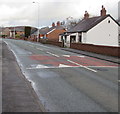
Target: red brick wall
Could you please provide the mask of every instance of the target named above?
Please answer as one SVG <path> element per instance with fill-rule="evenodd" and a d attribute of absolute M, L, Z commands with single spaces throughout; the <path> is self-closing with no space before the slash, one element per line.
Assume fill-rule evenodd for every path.
<path fill-rule="evenodd" d="M 47 38 L 51 41 L 59 41 L 59 34 L 63 33 L 64 32 L 66 31 L 64 30 L 57 30 L 57 29 L 53 31 L 47 35 Z"/>
<path fill-rule="evenodd" d="M 82 50 L 85 51 L 92 52 L 105 55 L 115 56 L 120 57 L 120 47 L 105 46 L 101 46 L 89 44 L 84 44 L 76 43 L 72 43 L 70 47 L 74 49 Z"/>
<path fill-rule="evenodd" d="M 62 43 L 61 42 L 53 41 L 42 39 L 40 39 L 40 42 L 46 44 L 56 45 L 57 46 L 62 47 Z"/>

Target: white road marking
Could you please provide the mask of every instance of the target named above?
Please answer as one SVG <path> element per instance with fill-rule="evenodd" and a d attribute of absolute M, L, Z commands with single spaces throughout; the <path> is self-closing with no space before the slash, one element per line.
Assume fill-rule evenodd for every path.
<path fill-rule="evenodd" d="M 50 52 L 45 52 L 56 57 L 60 57 L 59 56 Z"/>
<path fill-rule="evenodd" d="M 86 56 L 77 56 L 83 58 Z"/>
<path fill-rule="evenodd" d="M 35 48 L 42 51 L 44 50 L 40 48 L 39 48 Z"/>
<path fill-rule="evenodd" d="M 117 81 L 120 82 L 120 80 Z"/>
<path fill-rule="evenodd" d="M 70 67 L 74 67 L 72 66 L 62 64 L 59 64 L 59 68 Z"/>
<path fill-rule="evenodd" d="M 61 68 L 77 68 L 82 66 L 70 66 L 62 64 L 58 65 L 60 66 L 50 66 L 40 65 L 34 66 L 30 65 L 32 66 L 25 69 L 29 70 L 42 69 L 49 69 L 56 68 L 54 69 Z"/>
<path fill-rule="evenodd" d="M 29 68 L 25 68 L 28 69 L 39 69 L 44 68 L 48 68 L 50 67 L 43 65 L 39 64 L 37 65 L 31 65 L 31 67 Z"/>
<path fill-rule="evenodd" d="M 90 66 L 88 67 L 93 67 L 97 68 L 98 67 L 109 68 L 118 68 L 118 66 Z"/>
<path fill-rule="evenodd" d="M 61 55 L 65 57 L 70 57 L 70 55 Z"/>
<path fill-rule="evenodd" d="M 91 71 L 96 72 L 98 71 L 95 70 L 82 65 L 77 63 L 70 60 L 66 60 L 72 63 L 82 67 Z"/>
<path fill-rule="evenodd" d="M 45 65 L 41 65 L 41 64 L 35 65 L 33 64 L 33 65 L 31 65 L 31 67 L 25 69 L 32 70 L 32 69 L 46 69 L 48 68 L 51 69 L 51 68 L 79 68 L 79 67 L 82 67 L 83 68 L 83 67 L 86 68 L 86 67 L 79 64 L 79 65 L 77 64 L 78 66 L 69 66 L 69 65 L 59 64 L 59 66 L 45 66 Z M 88 67 L 91 67 L 91 66 L 89 66 L 87 67 L 88 70 L 92 70 L 93 71 L 93 69 L 91 69 L 90 68 L 88 69 Z M 93 66 L 97 68 L 97 67 L 102 67 L 102 66 Z M 94 72 L 98 72 L 94 70 Z M 120 80 L 118 80 L 120 82 Z M 107 66 L 104 66 L 107 67 Z M 70 61 L 69 61 L 70 62 Z M 73 63 L 73 62 L 72 63 Z M 74 63 L 75 64 L 75 63 Z"/>

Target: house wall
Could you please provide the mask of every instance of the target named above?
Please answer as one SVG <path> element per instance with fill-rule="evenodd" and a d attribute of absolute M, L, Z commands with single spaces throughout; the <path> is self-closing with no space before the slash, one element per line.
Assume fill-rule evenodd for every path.
<path fill-rule="evenodd" d="M 16 34 L 21 35 L 25 34 L 24 33 L 23 31 L 16 31 Z"/>
<path fill-rule="evenodd" d="M 118 43 L 118 27 L 117 23 L 116 23 L 109 17 L 107 17 L 107 18 L 98 24 L 87 32 L 86 36 L 83 35 L 86 39 L 87 40 L 82 43 L 93 44 L 98 45 L 113 46 L 119 46 Z M 107 22 L 110 20 L 110 23 Z"/>
<path fill-rule="evenodd" d="M 82 43 L 86 43 L 87 41 L 86 42 L 87 38 L 87 33 L 86 32 L 82 32 Z"/>
<path fill-rule="evenodd" d="M 120 47 L 120 25 L 118 28 L 118 44 Z"/>
<path fill-rule="evenodd" d="M 7 28 L 5 28 L 2 32 L 3 35 L 7 35 L 9 38 L 10 34 L 9 29 Z"/>
<path fill-rule="evenodd" d="M 51 32 L 48 34 L 47 35 L 48 40 L 55 41 L 59 41 L 59 34 L 63 33 L 64 32 L 66 31 L 64 30 L 59 30 L 55 29 L 55 30 Z"/>
<path fill-rule="evenodd" d="M 41 33 L 39 37 L 42 38 L 45 36 L 42 34 Z"/>
<path fill-rule="evenodd" d="M 62 42 L 62 37 L 64 36 L 60 35 L 59 36 L 59 42 Z"/>

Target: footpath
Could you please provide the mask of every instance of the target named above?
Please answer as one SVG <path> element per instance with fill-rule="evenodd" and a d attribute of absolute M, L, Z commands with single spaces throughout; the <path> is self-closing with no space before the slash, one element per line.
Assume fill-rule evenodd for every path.
<path fill-rule="evenodd" d="M 4 42 L 2 45 L 2 112 L 41 112 L 43 111 L 42 106 L 40 103 L 38 98 L 29 81 L 25 78 L 21 72 L 19 67 L 13 54 L 8 48 L 6 44 Z"/>
<path fill-rule="evenodd" d="M 94 57 L 99 59 L 104 60 L 111 62 L 120 64 L 120 58 L 116 57 L 110 56 L 99 54 L 94 53 L 85 51 L 78 50 L 69 48 L 62 48 L 62 50 L 63 50 L 75 53 L 85 55 L 90 57 Z"/>

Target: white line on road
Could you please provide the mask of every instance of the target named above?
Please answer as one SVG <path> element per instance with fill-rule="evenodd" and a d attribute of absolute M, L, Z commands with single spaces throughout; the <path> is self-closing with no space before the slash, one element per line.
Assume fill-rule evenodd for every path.
<path fill-rule="evenodd" d="M 117 81 L 120 82 L 120 80 Z"/>
<path fill-rule="evenodd" d="M 50 52 L 45 52 L 56 57 L 60 57 L 59 56 Z"/>
<path fill-rule="evenodd" d="M 70 55 L 61 55 L 65 57 L 70 57 Z"/>
<path fill-rule="evenodd" d="M 40 48 L 39 48 L 35 48 L 42 51 L 44 50 Z"/>
<path fill-rule="evenodd" d="M 70 60 L 66 60 L 72 63 L 82 67 L 91 71 L 96 72 L 98 71 L 95 70 L 82 65 L 77 63 Z"/>
<path fill-rule="evenodd" d="M 77 56 L 83 58 L 86 56 Z"/>
<path fill-rule="evenodd" d="M 118 68 L 118 66 L 88 66 L 91 67 L 95 67 L 95 68 L 100 67 L 103 68 L 101 67 L 106 68 Z"/>

